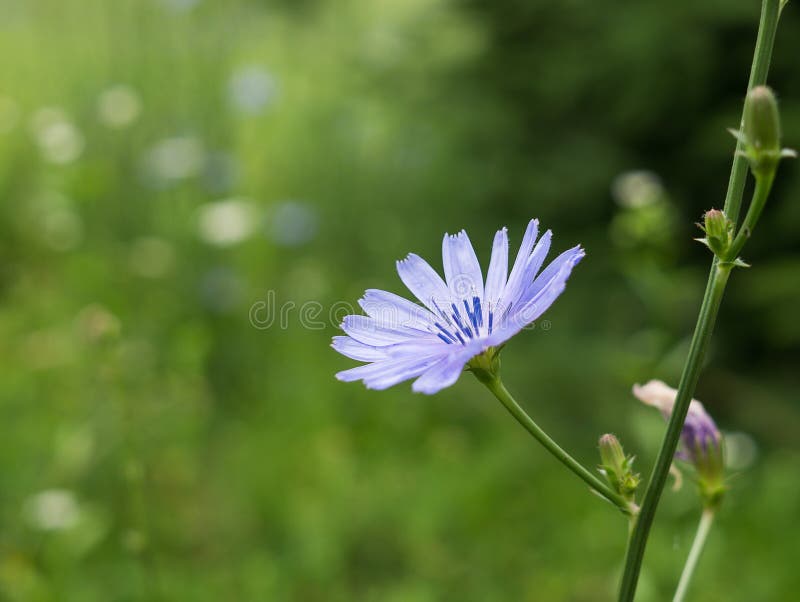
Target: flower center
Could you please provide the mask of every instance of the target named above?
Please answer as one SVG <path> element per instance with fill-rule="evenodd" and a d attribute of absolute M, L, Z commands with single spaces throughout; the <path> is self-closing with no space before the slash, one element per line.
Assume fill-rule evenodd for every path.
<path fill-rule="evenodd" d="M 481 301 L 478 296 L 473 296 L 471 305 L 467 299 L 462 299 L 463 309 L 455 302 L 450 303 L 448 311 L 443 310 L 434 299 L 433 304 L 442 320 L 433 323 L 437 330 L 437 336 L 447 344 L 459 343 L 466 346 L 466 339 L 474 339 L 482 336 L 481 330 L 484 326 L 484 317 Z M 491 334 L 493 325 L 493 311 L 488 311 L 488 334 Z"/>

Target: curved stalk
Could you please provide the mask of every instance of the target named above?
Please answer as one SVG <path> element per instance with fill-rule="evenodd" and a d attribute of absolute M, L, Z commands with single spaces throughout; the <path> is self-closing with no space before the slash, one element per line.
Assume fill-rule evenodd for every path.
<path fill-rule="evenodd" d="M 757 222 L 763 210 L 770 192 L 775 175 L 775 169 L 769 173 L 765 175 L 757 176 L 754 193 L 741 227 L 738 232 L 732 244 L 727 257 L 728 261 L 735 261 L 747 241 Z"/>
<path fill-rule="evenodd" d="M 614 491 L 605 483 L 587 469 L 564 450 L 537 425 L 533 420 L 515 400 L 498 377 L 482 381 L 487 387 L 511 414 L 539 443 L 557 459 L 591 487 L 595 492 L 615 505 L 624 513 L 630 515 L 634 514 L 636 510 L 635 506 L 619 494 Z"/>

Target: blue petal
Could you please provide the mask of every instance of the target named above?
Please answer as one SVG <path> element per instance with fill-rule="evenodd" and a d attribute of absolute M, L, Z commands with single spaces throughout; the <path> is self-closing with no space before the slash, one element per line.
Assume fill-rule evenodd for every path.
<path fill-rule="evenodd" d="M 562 293 L 573 267 L 578 263 L 583 256 L 583 251 L 577 247 L 558 257 L 537 279 L 516 308 L 509 315 L 502 329 L 503 336 L 509 338 L 542 315 Z M 553 273 L 549 268 L 554 264 L 560 267 L 558 272 Z"/>
<path fill-rule="evenodd" d="M 427 307 L 436 314 L 436 302 L 443 306 L 448 305 L 450 301 L 449 290 L 441 278 L 425 260 L 414 254 L 409 254 L 404 260 L 396 262 L 399 276 L 408 289 Z"/>
<path fill-rule="evenodd" d="M 509 276 L 501 302 L 503 309 L 508 310 L 514 300 L 518 299 L 528 283 L 523 282 L 526 267 L 538 233 L 538 220 L 530 220 L 527 228 L 513 267 Z"/>
<path fill-rule="evenodd" d="M 459 352 L 450 354 L 429 367 L 412 385 L 412 389 L 416 392 L 428 394 L 433 394 L 455 383 L 463 371 L 465 364 L 475 355 L 480 352 L 480 349 L 473 348 L 471 349 L 465 349 Z"/>
<path fill-rule="evenodd" d="M 458 235 L 444 235 L 442 250 L 445 278 L 451 294 L 454 298 L 462 300 L 471 299 L 476 296 L 483 300 L 484 288 L 483 276 L 477 256 L 466 232 L 462 230 Z"/>
<path fill-rule="evenodd" d="M 337 379 L 347 382 L 362 380 L 369 389 L 385 389 L 406 380 L 419 376 L 439 360 L 439 355 L 426 358 L 413 357 L 409 358 L 385 360 L 350 369 L 336 374 Z"/>
<path fill-rule="evenodd" d="M 409 327 L 424 330 L 431 329 L 436 319 L 430 312 L 421 306 L 395 294 L 377 289 L 370 289 L 365 292 L 364 297 L 358 302 L 365 312 L 379 323 L 388 327 Z"/>
<path fill-rule="evenodd" d="M 360 315 L 351 315 L 345 317 L 341 328 L 349 335 L 356 340 L 367 345 L 376 346 L 383 346 L 416 339 L 429 339 L 438 340 L 434 334 L 414 329 L 403 327 L 390 327 L 384 326 L 372 318 Z"/>
<path fill-rule="evenodd" d="M 519 306 L 525 305 L 535 296 L 566 266 L 570 270 L 584 257 L 585 253 L 580 246 L 576 246 L 562 253 L 551 262 L 541 273 L 536 279 L 529 283 L 519 300 Z"/>
<path fill-rule="evenodd" d="M 378 349 L 385 353 L 385 358 L 395 358 L 414 357 L 418 358 L 427 357 L 440 354 L 447 351 L 448 344 L 438 337 L 423 339 L 414 339 L 403 342 L 381 347 Z"/>
<path fill-rule="evenodd" d="M 508 271 L 508 239 L 506 227 L 497 232 L 494 239 L 490 263 L 487 274 L 485 291 L 486 311 L 495 308 L 503 293 L 506 283 Z"/>
<path fill-rule="evenodd" d="M 548 229 L 538 241 L 534 249 L 527 262 L 523 279 L 523 283 L 528 286 L 533 282 L 542 266 L 551 246 L 552 232 Z"/>
<path fill-rule="evenodd" d="M 382 360 L 387 358 L 386 352 L 373 346 L 366 345 L 348 336 L 333 336 L 332 347 L 341 354 L 352 359 L 360 361 L 370 362 Z"/>

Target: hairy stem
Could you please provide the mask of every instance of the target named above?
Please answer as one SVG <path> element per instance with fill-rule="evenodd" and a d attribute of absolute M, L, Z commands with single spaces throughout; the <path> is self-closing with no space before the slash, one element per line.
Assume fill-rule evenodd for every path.
<path fill-rule="evenodd" d="M 591 487 L 597 493 L 615 505 L 624 513 L 629 515 L 635 512 L 635 506 L 613 490 L 605 483 L 587 469 L 564 450 L 540 428 L 515 400 L 498 377 L 482 381 L 517 421 L 548 451 L 557 459 Z"/>
<path fill-rule="evenodd" d="M 677 589 L 673 598 L 673 602 L 683 602 L 697 564 L 713 522 L 715 514 L 713 509 L 707 508 L 703 511 L 694 540 L 681 575 Z"/>

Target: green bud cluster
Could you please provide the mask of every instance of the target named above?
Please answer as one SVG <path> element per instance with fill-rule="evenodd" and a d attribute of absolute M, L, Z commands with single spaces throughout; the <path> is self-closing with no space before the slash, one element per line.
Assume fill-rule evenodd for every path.
<path fill-rule="evenodd" d="M 624 451 L 618 439 L 613 434 L 604 434 L 599 441 L 599 448 L 601 463 L 599 470 L 614 490 L 628 500 L 632 502 L 640 480 L 640 475 L 634 473 L 632 468 L 634 457 L 625 455 Z"/>
<path fill-rule="evenodd" d="M 728 219 L 724 212 L 716 209 L 711 209 L 704 214 L 704 223 L 696 225 L 707 235 L 703 238 L 694 239 L 706 245 L 715 255 L 721 258 L 726 257 L 734 239 L 734 225 L 730 219 Z"/>

